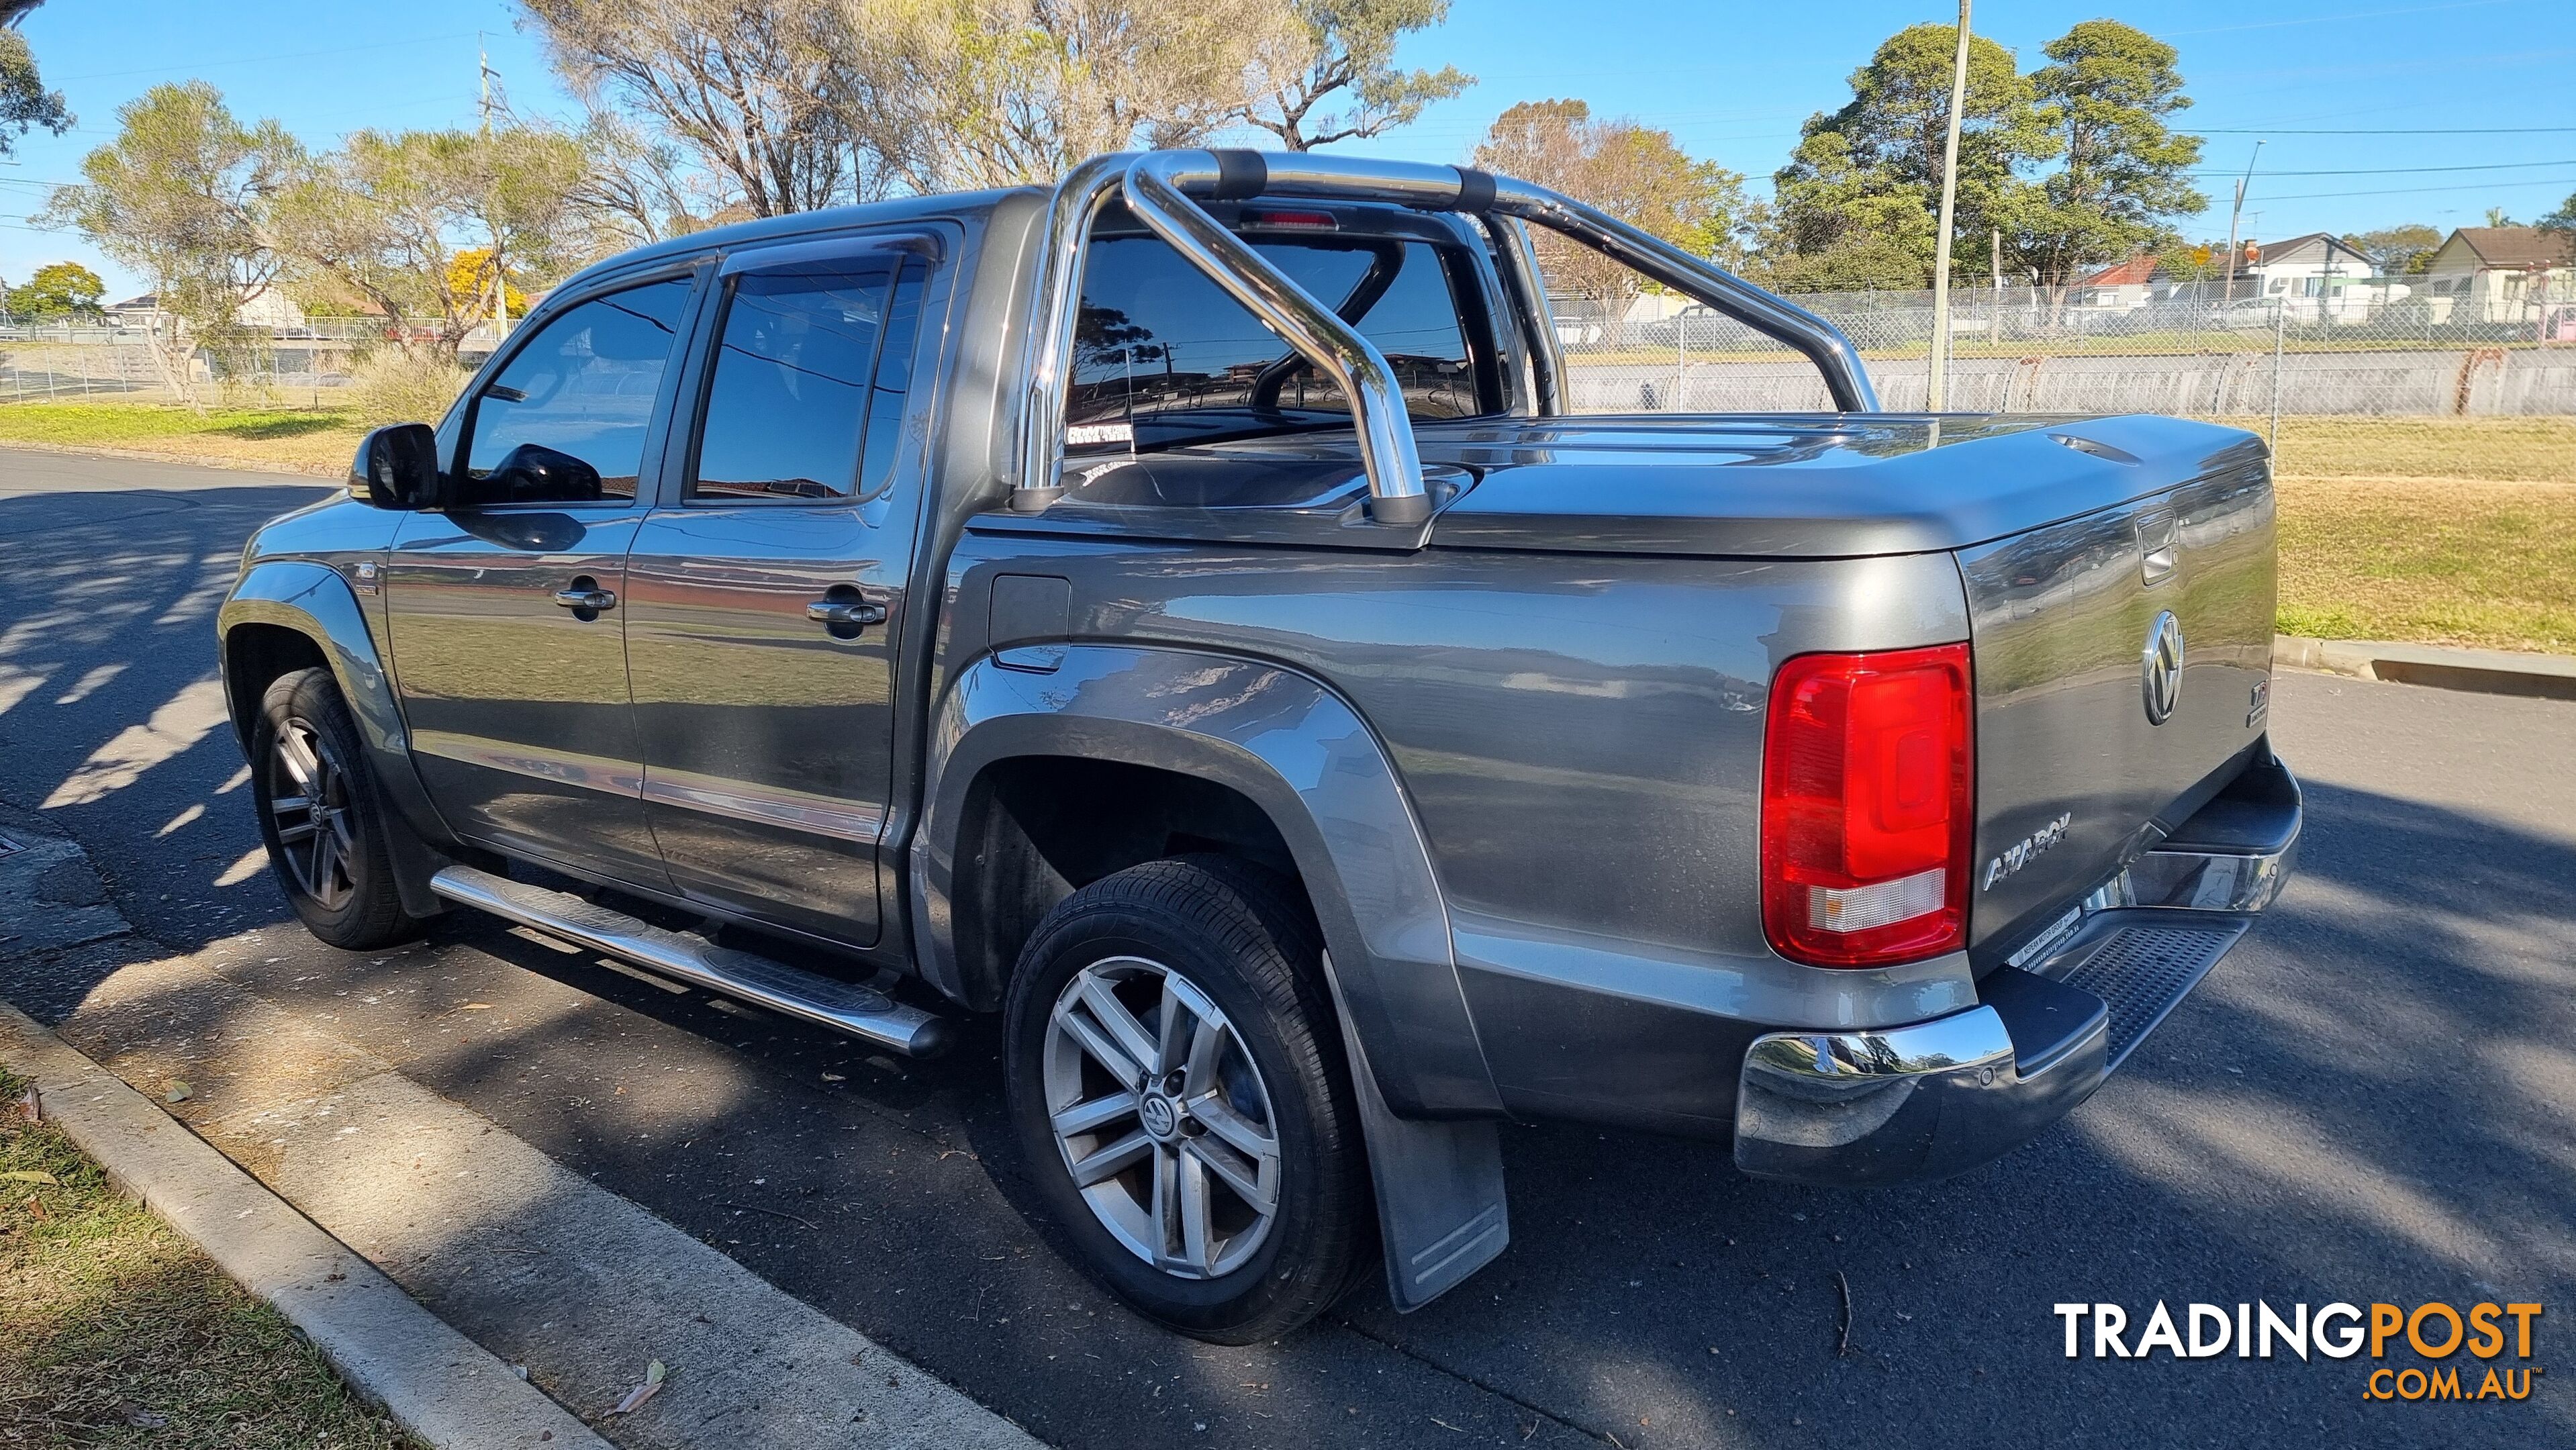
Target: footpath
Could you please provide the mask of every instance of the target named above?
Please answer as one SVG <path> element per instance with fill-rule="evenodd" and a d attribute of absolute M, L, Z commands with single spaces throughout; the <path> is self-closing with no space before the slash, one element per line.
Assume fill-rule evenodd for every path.
<path fill-rule="evenodd" d="M 237 985 L 207 953 L 172 953 L 135 933 L 114 908 L 79 846 L 33 814 L 0 806 L 0 992 L 42 1018 L 0 1002 L 0 1061 L 38 1085 L 42 1108 L 120 1184 L 306 1333 L 352 1386 L 438 1450 L 619 1445 L 639 1450 L 845 1445 L 1030 1450 L 1039 1443 L 1012 1423 L 630 1201 L 595 1185 L 489 1121 L 407 1079 L 391 1061 Z"/>

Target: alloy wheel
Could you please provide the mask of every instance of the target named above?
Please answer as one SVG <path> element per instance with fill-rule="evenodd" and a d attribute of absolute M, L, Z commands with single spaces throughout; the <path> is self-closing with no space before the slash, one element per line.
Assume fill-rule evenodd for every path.
<path fill-rule="evenodd" d="M 1085 966 L 1068 981 L 1054 1004 L 1044 1047 L 1043 1078 L 1051 1129 L 1065 1167 L 1096 1218 L 1129 1252 L 1166 1273 L 1185 1279 L 1213 1279 L 1239 1268 L 1257 1252 L 1272 1230 L 1280 1206 L 1281 1154 L 1275 1114 L 1263 1079 L 1233 1024 L 1204 991 L 1175 970 L 1144 958 L 1120 955 Z"/>
<path fill-rule="evenodd" d="M 278 727 L 268 763 L 269 809 L 284 866 L 295 887 L 326 910 L 337 910 L 356 889 L 349 865 L 357 851 L 350 820 L 350 776 L 313 725 L 300 717 L 288 717 Z"/>

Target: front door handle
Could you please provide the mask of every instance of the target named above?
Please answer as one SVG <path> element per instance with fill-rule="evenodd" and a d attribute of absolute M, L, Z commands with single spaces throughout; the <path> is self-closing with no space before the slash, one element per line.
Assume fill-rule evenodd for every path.
<path fill-rule="evenodd" d="M 809 603 L 806 610 L 809 619 L 833 628 L 854 630 L 885 622 L 888 610 L 883 605 L 854 600 L 824 599 Z"/>
<path fill-rule="evenodd" d="M 617 598 L 613 591 L 597 587 L 594 581 L 584 577 L 575 579 L 569 587 L 554 594 L 553 599 L 558 606 L 574 611 L 577 616 L 585 619 L 594 618 L 600 613 L 613 609 Z"/>

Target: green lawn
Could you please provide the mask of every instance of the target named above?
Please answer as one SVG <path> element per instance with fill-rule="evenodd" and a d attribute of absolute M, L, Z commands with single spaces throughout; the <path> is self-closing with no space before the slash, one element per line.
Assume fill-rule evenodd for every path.
<path fill-rule="evenodd" d="M 160 404 L 48 402 L 0 405 L 0 442 L 131 450 L 213 462 L 266 465 L 304 471 L 345 469 L 365 428 L 348 409 L 286 409 L 215 407 L 202 414 L 184 407 Z"/>
<path fill-rule="evenodd" d="M 27 1084 L 0 1068 L 0 1444 L 200 1450 L 416 1450 L 417 1442 L 354 1397 L 273 1309 L 249 1297 L 202 1254 L 144 1209 L 112 1191 L 101 1171 L 50 1124 L 29 1124 L 14 1106 Z"/>

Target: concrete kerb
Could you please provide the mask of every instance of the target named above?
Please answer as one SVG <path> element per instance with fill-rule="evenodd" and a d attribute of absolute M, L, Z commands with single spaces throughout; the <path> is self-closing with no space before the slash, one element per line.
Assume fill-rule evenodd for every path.
<path fill-rule="evenodd" d="M 132 933 L 77 844 L 40 816 L 0 803 L 0 827 L 17 850 L 0 853 L 0 916 L 9 952 L 37 967 L 107 968 L 55 1033 L 0 1000 L 0 1060 L 37 1083 L 40 1105 L 111 1177 L 306 1334 L 353 1387 L 432 1447 L 481 1450 L 609 1446 L 565 1405 L 609 1406 L 629 1393 L 649 1358 L 666 1358 L 675 1371 L 649 1409 L 602 1427 L 627 1450 L 866 1443 L 892 1450 L 1041 1450 L 1027 1432 L 935 1377 L 465 1108 L 431 1093 L 374 1052 L 339 1039 L 221 975 L 199 954 L 171 953 Z M 184 1067 L 200 1087 L 183 1122 L 131 1086 Z"/>
<path fill-rule="evenodd" d="M 2325 671 L 2358 677 L 2456 690 L 2516 696 L 2576 700 L 2576 656 L 2433 646 L 2384 641 L 2330 640 L 2276 634 L 2273 655 L 2275 666 Z"/>
<path fill-rule="evenodd" d="M 36 1085 L 41 1111 L 104 1168 L 111 1181 L 198 1246 L 247 1291 L 278 1308 L 355 1390 L 438 1450 L 512 1450 L 543 1445 L 552 1450 L 608 1450 L 607 1442 L 489 1353 L 422 1307 L 389 1278 L 311 1222 L 124 1082 L 6 1003 L 0 1003 L 0 1061 Z"/>

